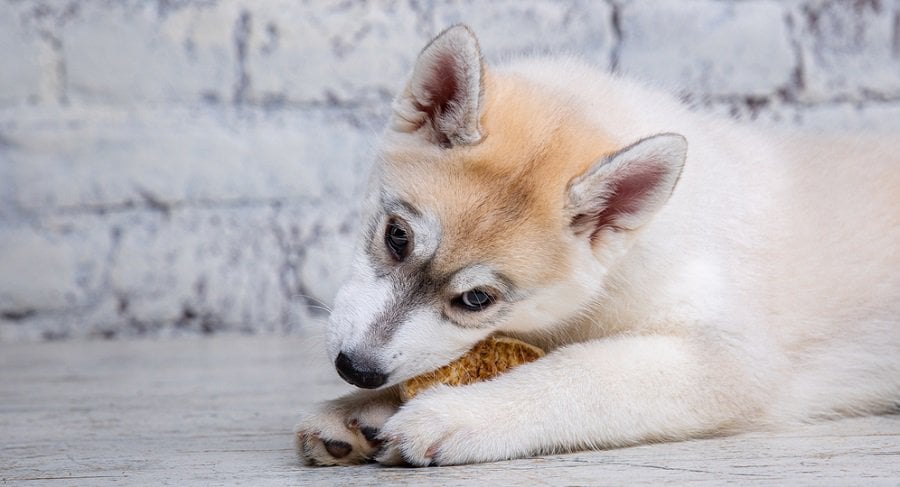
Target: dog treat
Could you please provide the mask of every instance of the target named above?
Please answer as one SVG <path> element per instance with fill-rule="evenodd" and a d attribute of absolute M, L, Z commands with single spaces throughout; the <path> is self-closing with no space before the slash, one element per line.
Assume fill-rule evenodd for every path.
<path fill-rule="evenodd" d="M 490 337 L 475 345 L 470 351 L 455 361 L 441 368 L 410 379 L 401 384 L 400 391 L 402 400 L 407 401 L 422 391 L 439 384 L 443 384 L 452 386 L 463 385 L 492 378 L 516 366 L 536 360 L 544 355 L 544 351 L 539 348 L 516 339 L 501 337 Z"/>

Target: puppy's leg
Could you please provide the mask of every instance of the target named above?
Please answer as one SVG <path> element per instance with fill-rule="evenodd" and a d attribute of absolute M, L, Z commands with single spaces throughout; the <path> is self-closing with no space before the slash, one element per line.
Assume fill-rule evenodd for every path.
<path fill-rule="evenodd" d="M 758 397 L 751 392 L 753 380 L 743 378 L 741 371 L 720 358 L 712 359 L 713 352 L 683 338 L 664 336 L 629 336 L 572 345 L 558 350 L 537 361 L 520 367 L 493 380 L 462 387 L 441 387 L 423 393 L 400 409 L 384 426 L 381 436 L 387 443 L 376 460 L 386 464 L 410 463 L 414 465 L 459 464 L 517 458 L 543 453 L 623 446 L 652 440 L 683 439 L 736 429 L 748 415 L 757 414 Z"/>
<path fill-rule="evenodd" d="M 316 410 L 304 417 L 296 429 L 298 454 L 308 465 L 347 465 L 363 463 L 372 460 L 381 446 L 381 441 L 377 437 L 386 420 L 397 411 L 400 403 L 399 394 L 396 387 L 374 391 L 360 390 L 337 399 L 321 403 Z"/>

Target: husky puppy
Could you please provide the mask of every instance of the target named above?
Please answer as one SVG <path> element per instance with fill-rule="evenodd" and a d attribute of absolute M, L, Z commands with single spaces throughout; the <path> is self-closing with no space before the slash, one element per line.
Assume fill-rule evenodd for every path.
<path fill-rule="evenodd" d="M 466 26 L 455 26 L 443 32 L 422 50 L 403 92 L 396 98 L 364 204 L 363 227 L 351 277 L 337 295 L 328 331 L 327 350 L 341 377 L 365 390 L 323 404 L 298 426 L 299 453 L 311 464 L 350 464 L 373 460 L 386 464 L 436 465 L 459 464 L 775 428 L 812 419 L 885 412 L 900 402 L 900 159 L 895 140 L 811 139 L 762 132 L 688 110 L 672 97 L 596 70 L 573 59 L 527 59 L 496 67 L 484 65 L 476 38 Z M 491 380 L 462 387 L 437 387 L 400 406 L 396 384 L 451 361 L 494 332 L 518 338 L 547 349 L 548 355 Z"/>

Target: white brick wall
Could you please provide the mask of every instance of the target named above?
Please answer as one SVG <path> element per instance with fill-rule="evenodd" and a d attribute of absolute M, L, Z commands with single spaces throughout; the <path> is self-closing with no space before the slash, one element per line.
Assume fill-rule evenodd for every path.
<path fill-rule="evenodd" d="M 626 4 L 621 10 L 622 43 L 619 52 L 619 67 L 624 72 L 661 82 L 683 91 L 699 92 L 711 96 L 745 95 L 750 96 L 769 96 L 791 84 L 795 61 L 784 11 L 777 1 L 743 2 L 660 0 L 650 9 L 643 3 Z"/>
<path fill-rule="evenodd" d="M 232 79 L 236 71 L 231 30 L 234 23 L 234 13 L 195 7 L 166 12 L 155 2 L 147 1 L 75 2 L 76 12 L 55 31 L 62 45 L 67 98 L 73 103 L 100 104 L 135 107 L 158 102 L 192 103 L 200 96 L 230 97 L 233 87 Z"/>
<path fill-rule="evenodd" d="M 798 42 L 801 47 L 801 65 L 804 72 L 802 99 L 814 102 L 819 102 L 837 99 L 844 100 L 886 99 L 895 100 L 900 97 L 900 1 L 816 2 L 798 5 L 793 14 L 799 28 Z"/>
<path fill-rule="evenodd" d="M 0 45 L 3 49 L 2 60 L 4 66 L 0 70 L 0 104 L 11 104 L 24 101 L 35 101 L 39 95 L 40 89 L 42 64 L 41 59 L 44 50 L 39 35 L 22 24 L 17 17 L 10 14 L 0 15 Z"/>
<path fill-rule="evenodd" d="M 900 133 L 900 0 L 861 1 L 689 0 L 433 1 L 165 0 L 0 0 L 0 340 L 196 333 L 220 331 L 281 332 L 313 327 L 324 315 L 317 301 L 329 302 L 346 267 L 356 229 L 354 203 L 363 186 L 373 144 L 389 104 L 422 44 L 446 25 L 463 21 L 476 28 L 489 61 L 531 52 L 576 52 L 600 65 L 670 87 L 703 110 L 819 129 L 864 129 Z"/>

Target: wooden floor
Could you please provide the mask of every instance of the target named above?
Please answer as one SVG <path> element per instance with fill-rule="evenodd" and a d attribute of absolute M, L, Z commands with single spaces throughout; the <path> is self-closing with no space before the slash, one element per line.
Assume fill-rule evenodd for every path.
<path fill-rule="evenodd" d="M 297 338 L 227 337 L 170 341 L 0 344 L 0 484 L 17 485 L 280 485 L 464 485 L 657 485 L 664 481 L 701 484 L 758 483 L 792 485 L 900 485 L 900 416 L 843 420 L 815 425 L 787 433 L 763 434 L 566 455 L 471 466 L 420 469 L 368 466 L 345 468 L 308 468 L 300 465 L 293 450 L 291 430 L 299 412 L 311 404 L 350 390 L 339 382 L 314 341 Z"/>

